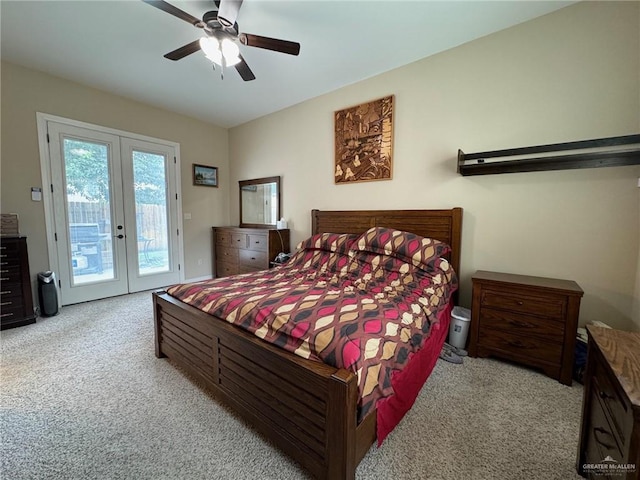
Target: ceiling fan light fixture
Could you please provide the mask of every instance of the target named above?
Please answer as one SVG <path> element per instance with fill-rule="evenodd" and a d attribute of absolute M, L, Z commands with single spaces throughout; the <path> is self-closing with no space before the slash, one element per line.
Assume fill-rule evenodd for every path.
<path fill-rule="evenodd" d="M 224 60 L 224 66 L 233 66 L 240 62 L 239 52 L 239 48 L 232 40 L 225 38 L 220 41 L 214 37 L 202 37 L 199 42 L 201 50 L 204 52 L 207 58 L 218 66 L 222 66 Z"/>
<path fill-rule="evenodd" d="M 222 52 L 220 48 L 220 45 L 217 39 L 213 37 L 202 37 L 199 41 L 201 50 L 204 52 L 206 57 L 211 61 L 218 65 L 222 65 Z"/>
<path fill-rule="evenodd" d="M 230 39 L 226 38 L 222 40 L 221 45 L 222 55 L 224 56 L 225 62 L 227 66 L 233 66 L 240 62 L 239 54 L 240 54 L 238 45 Z"/>

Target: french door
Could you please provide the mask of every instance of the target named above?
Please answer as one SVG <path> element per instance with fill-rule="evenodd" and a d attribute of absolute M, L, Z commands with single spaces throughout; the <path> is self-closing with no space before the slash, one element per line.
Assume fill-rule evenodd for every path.
<path fill-rule="evenodd" d="M 52 204 L 55 247 L 62 305 L 70 304 L 165 286 L 180 281 L 179 258 L 176 148 L 172 145 L 152 142 L 72 124 L 46 121 L 52 192 Z"/>

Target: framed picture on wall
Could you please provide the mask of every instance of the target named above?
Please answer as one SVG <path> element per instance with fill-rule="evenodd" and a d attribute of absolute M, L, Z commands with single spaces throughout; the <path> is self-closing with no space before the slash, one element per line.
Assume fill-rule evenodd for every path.
<path fill-rule="evenodd" d="M 214 187 L 218 187 L 218 171 L 217 167 L 215 167 L 197 164 L 193 164 L 193 184 L 198 185 Z"/>

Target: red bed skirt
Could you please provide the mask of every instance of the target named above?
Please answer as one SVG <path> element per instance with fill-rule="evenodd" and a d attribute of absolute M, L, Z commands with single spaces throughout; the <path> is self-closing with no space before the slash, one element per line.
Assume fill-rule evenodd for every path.
<path fill-rule="evenodd" d="M 377 441 L 379 446 L 400 421 L 412 406 L 422 387 L 431 373 L 436 363 L 449 330 L 450 316 L 453 307 L 451 304 L 442 311 L 437 323 L 433 324 L 430 335 L 421 349 L 411 357 L 405 368 L 392 377 L 393 395 L 382 400 L 376 405 L 377 417 Z"/>

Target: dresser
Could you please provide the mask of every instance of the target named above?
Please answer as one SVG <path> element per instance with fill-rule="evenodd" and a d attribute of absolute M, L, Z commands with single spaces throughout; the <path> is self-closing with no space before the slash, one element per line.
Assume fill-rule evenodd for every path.
<path fill-rule="evenodd" d="M 587 367 L 585 377 L 581 428 L 577 462 L 576 466 L 579 473 L 588 478 L 603 479 L 640 480 L 640 334 L 592 326 L 587 326 L 589 337 Z"/>
<path fill-rule="evenodd" d="M 281 252 L 289 253 L 289 229 L 279 230 L 271 229 L 228 227 L 213 227 L 213 251 L 214 277 L 223 277 L 238 274 L 268 269 L 272 260 Z"/>
<path fill-rule="evenodd" d="M 0 241 L 0 329 L 6 329 L 35 323 L 36 316 L 34 313 L 31 280 L 28 261 L 27 240 L 25 236 L 1 236 Z"/>
<path fill-rule="evenodd" d="M 472 309 L 470 330 L 469 355 L 482 357 L 493 356 L 506 359 L 542 370 L 549 376 L 567 385 L 571 385 L 575 342 L 580 303 L 583 291 L 574 281 L 483 271 L 477 271 L 472 277 Z"/>

